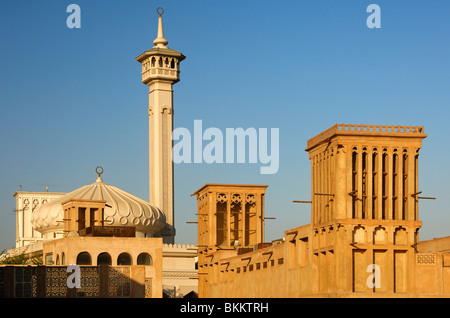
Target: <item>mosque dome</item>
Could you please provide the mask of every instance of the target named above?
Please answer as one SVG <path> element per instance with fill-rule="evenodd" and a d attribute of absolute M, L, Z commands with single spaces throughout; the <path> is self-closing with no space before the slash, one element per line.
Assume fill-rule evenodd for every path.
<path fill-rule="evenodd" d="M 44 234 L 55 232 L 62 232 L 64 229 L 63 219 L 64 215 L 62 203 L 71 199 L 102 200 L 106 200 L 106 205 L 104 211 L 104 225 L 109 226 L 126 226 L 135 227 L 137 233 L 153 234 L 161 231 L 164 227 L 166 223 L 166 218 L 163 212 L 156 207 L 145 201 L 114 186 L 109 185 L 103 182 L 100 176 L 101 173 L 96 172 L 100 175 L 94 183 L 84 186 L 48 203 L 38 206 L 34 211 L 32 215 L 32 224 L 34 229 Z"/>

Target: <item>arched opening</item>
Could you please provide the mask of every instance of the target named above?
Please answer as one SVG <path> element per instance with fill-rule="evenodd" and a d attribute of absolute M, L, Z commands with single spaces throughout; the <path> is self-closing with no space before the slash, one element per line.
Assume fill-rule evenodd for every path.
<path fill-rule="evenodd" d="M 386 244 L 387 242 L 387 233 L 384 227 L 380 226 L 379 226 L 375 228 L 373 234 L 373 243 L 376 244 Z"/>
<path fill-rule="evenodd" d="M 57 254 L 56 261 L 56 265 L 60 265 L 60 259 L 59 254 Z"/>
<path fill-rule="evenodd" d="M 382 215 L 382 219 L 387 219 L 387 200 L 388 196 L 387 195 L 388 177 L 387 173 L 388 169 L 387 167 L 388 163 L 388 155 L 385 153 L 383 153 L 382 158 L 382 168 L 381 166 L 382 172 L 382 185 L 381 183 L 382 190 L 381 188 L 382 194 L 382 209 L 381 213 Z"/>
<path fill-rule="evenodd" d="M 97 258 L 97 265 L 112 265 L 112 261 L 111 257 L 108 253 L 104 252 L 102 253 L 100 253 Z"/>
<path fill-rule="evenodd" d="M 395 229 L 394 234 L 394 244 L 397 245 L 406 245 L 408 240 L 407 235 L 406 229 L 402 227 L 399 227 Z"/>
<path fill-rule="evenodd" d="M 76 260 L 76 264 L 79 265 L 91 265 L 92 263 L 91 257 L 89 253 L 87 252 L 83 252 L 79 253 Z"/>
<path fill-rule="evenodd" d="M 355 227 L 353 231 L 353 243 L 366 243 L 366 232 L 364 227 L 359 225 Z"/>
<path fill-rule="evenodd" d="M 378 155 L 376 151 L 376 147 L 372 150 L 374 151 L 372 155 L 372 219 L 377 219 L 378 217 L 378 200 L 377 202 L 378 196 L 378 191 L 379 185 L 378 178 L 377 173 L 378 175 L 378 166 L 379 168 L 378 159 Z"/>
<path fill-rule="evenodd" d="M 151 256 L 147 253 L 140 253 L 137 259 L 137 265 L 152 265 L 152 260 Z"/>
<path fill-rule="evenodd" d="M 117 261 L 117 265 L 132 265 L 132 261 L 131 256 L 127 253 L 124 252 L 119 255 Z"/>
<path fill-rule="evenodd" d="M 352 153 L 352 192 L 356 194 L 358 190 L 358 154 L 355 150 Z M 352 199 L 352 218 L 356 218 L 358 217 L 357 212 L 357 196 L 353 196 Z M 355 146 L 354 149 L 356 148 Z"/>
<path fill-rule="evenodd" d="M 398 205 L 397 207 L 398 191 L 399 187 L 398 185 L 399 175 L 398 177 L 399 160 L 398 155 L 394 152 L 392 159 L 392 219 L 397 220 L 399 220 Z M 396 151 L 395 148 L 394 151 Z"/>
<path fill-rule="evenodd" d="M 61 258 L 61 265 L 65 265 L 65 254 L 63 251 Z"/>

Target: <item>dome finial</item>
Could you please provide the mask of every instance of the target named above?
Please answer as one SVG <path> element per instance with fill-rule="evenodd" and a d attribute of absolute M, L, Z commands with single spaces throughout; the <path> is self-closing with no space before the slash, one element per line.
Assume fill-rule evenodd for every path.
<path fill-rule="evenodd" d="M 157 9 L 157 13 L 159 14 L 160 18 L 164 12 L 164 9 L 162 7 L 158 7 Z"/>
<path fill-rule="evenodd" d="M 103 172 L 103 168 L 101 166 L 97 166 L 96 168 L 96 172 L 98 175 L 98 177 L 96 181 L 98 182 L 102 182 L 101 175 Z"/>
<path fill-rule="evenodd" d="M 164 9 L 160 7 L 158 7 L 157 10 L 158 16 L 159 14 L 158 25 L 158 30 L 157 37 L 153 42 L 153 44 L 157 47 L 166 48 L 166 46 L 168 43 L 168 42 L 164 37 L 163 29 L 162 16 L 163 12 L 164 14 Z"/>

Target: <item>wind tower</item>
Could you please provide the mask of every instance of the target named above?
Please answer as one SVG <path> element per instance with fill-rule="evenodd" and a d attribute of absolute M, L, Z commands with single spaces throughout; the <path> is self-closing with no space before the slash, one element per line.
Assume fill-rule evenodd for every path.
<path fill-rule="evenodd" d="M 157 12 L 159 14 L 157 38 L 153 42 L 154 46 L 137 57 L 136 60 L 142 64 L 142 83 L 149 86 L 149 106 L 148 110 L 149 122 L 149 201 L 163 212 L 166 216 L 167 227 L 161 233 L 164 243 L 174 243 L 175 230 L 174 225 L 174 198 L 172 148 L 173 144 L 172 138 L 173 124 L 173 91 L 172 86 L 179 81 L 180 63 L 186 57 L 179 52 L 167 47 L 168 41 L 164 38 L 162 16 L 164 10 L 158 7 Z"/>
<path fill-rule="evenodd" d="M 415 256 L 419 230 L 422 224 L 418 216 L 419 182 L 418 176 L 419 154 L 423 140 L 426 136 L 423 127 L 412 126 L 348 125 L 337 124 L 309 140 L 307 145 L 311 166 L 312 211 L 311 215 L 313 264 L 319 269 L 315 273 L 314 293 L 348 292 L 353 293 L 401 293 L 415 291 Z M 372 270 L 377 278 L 368 282 Z"/>

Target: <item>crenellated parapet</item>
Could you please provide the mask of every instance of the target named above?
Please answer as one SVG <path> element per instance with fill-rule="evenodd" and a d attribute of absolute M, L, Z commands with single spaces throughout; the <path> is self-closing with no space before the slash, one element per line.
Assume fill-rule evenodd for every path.
<path fill-rule="evenodd" d="M 163 244 L 163 251 L 169 252 L 186 251 L 197 251 L 197 246 L 194 244 Z"/>
<path fill-rule="evenodd" d="M 309 151 L 313 147 L 325 141 L 328 141 L 331 137 L 340 135 L 351 136 L 394 136 L 426 137 L 423 126 L 410 126 L 388 125 L 364 125 L 342 124 L 336 124 L 308 140 L 306 150 Z"/>

